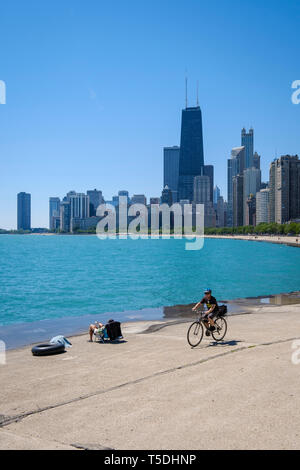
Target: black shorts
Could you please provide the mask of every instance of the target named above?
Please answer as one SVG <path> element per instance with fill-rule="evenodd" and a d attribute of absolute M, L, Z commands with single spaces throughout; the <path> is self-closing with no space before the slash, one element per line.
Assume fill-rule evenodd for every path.
<path fill-rule="evenodd" d="M 218 309 L 216 309 L 208 315 L 208 318 L 212 319 L 212 320 L 216 318 L 218 315 Z"/>

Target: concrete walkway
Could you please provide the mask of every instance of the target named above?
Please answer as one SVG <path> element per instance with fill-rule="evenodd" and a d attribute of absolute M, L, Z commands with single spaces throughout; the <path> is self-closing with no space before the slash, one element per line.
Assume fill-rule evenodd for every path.
<path fill-rule="evenodd" d="M 237 235 L 231 236 L 233 235 L 205 235 L 205 238 L 219 238 L 250 241 L 266 242 L 278 244 L 284 244 L 290 246 L 296 247 L 300 247 L 300 236 L 270 235 Z"/>
<path fill-rule="evenodd" d="M 63 355 L 43 357 L 32 357 L 29 347 L 7 353 L 7 366 L 0 366 L 1 383 L 0 398 L 0 449 L 200 449 L 214 448 L 219 449 L 300 449 L 300 366 L 292 363 L 293 341 L 300 337 L 300 305 L 287 306 L 265 306 L 256 308 L 256 313 L 228 317 L 228 333 L 223 343 L 217 344 L 205 338 L 199 348 L 191 349 L 186 342 L 187 323 L 174 323 L 144 322 L 124 325 L 123 331 L 126 342 L 118 344 L 105 344 L 89 343 L 86 335 L 72 338 L 73 348 Z M 155 323 L 156 327 L 147 332 L 148 327 Z"/>

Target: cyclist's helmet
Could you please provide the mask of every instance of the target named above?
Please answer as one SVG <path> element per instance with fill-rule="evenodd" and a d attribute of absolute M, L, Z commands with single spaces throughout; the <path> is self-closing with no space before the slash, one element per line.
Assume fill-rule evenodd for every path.
<path fill-rule="evenodd" d="M 211 292 L 211 289 L 207 288 L 206 290 L 205 288 L 204 294 L 211 294 L 212 290 Z"/>

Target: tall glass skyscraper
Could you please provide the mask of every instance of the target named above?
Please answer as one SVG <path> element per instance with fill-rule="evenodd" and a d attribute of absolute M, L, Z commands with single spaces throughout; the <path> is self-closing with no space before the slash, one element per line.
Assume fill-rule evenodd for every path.
<path fill-rule="evenodd" d="M 254 157 L 253 159 L 254 151 L 254 132 L 252 128 L 251 127 L 248 133 L 247 133 L 245 128 L 243 128 L 241 132 L 241 145 L 245 147 L 245 168 L 252 168 L 254 165 Z"/>
<path fill-rule="evenodd" d="M 203 137 L 202 124 L 202 115 L 200 107 L 196 106 L 197 107 L 188 107 L 182 111 L 181 136 L 179 166 L 178 193 L 178 199 L 192 201 L 193 199 L 194 177 L 202 174 L 202 169 L 204 165 Z"/>
<path fill-rule="evenodd" d="M 20 230 L 30 230 L 31 228 L 31 194 L 23 192 L 19 192 L 17 196 L 17 229 Z"/>
<path fill-rule="evenodd" d="M 163 151 L 164 151 L 164 187 L 167 185 L 172 192 L 172 196 L 173 202 L 177 201 L 179 165 L 180 149 L 177 145 L 172 147 L 165 147 Z"/>
<path fill-rule="evenodd" d="M 210 183 L 210 202 L 213 202 L 213 197 L 214 179 L 214 166 L 212 165 L 204 165 L 203 169 L 201 169 L 201 175 L 204 175 L 209 177 Z"/>
<path fill-rule="evenodd" d="M 227 160 L 227 199 L 228 203 L 227 214 L 227 224 L 230 228 L 234 224 L 233 203 L 233 178 L 238 175 L 243 175 L 245 167 L 245 147 L 243 146 L 241 147 L 236 147 L 232 149 L 231 154 L 231 158 Z"/>
<path fill-rule="evenodd" d="M 213 203 L 216 205 L 218 202 L 218 200 L 220 197 L 221 196 L 219 187 L 217 185 L 214 187 L 213 194 Z"/>
<path fill-rule="evenodd" d="M 61 202 L 59 197 L 50 197 L 49 200 L 49 229 L 52 230 L 56 228 L 55 225 L 55 219 L 59 217 L 60 217 L 60 204 Z"/>

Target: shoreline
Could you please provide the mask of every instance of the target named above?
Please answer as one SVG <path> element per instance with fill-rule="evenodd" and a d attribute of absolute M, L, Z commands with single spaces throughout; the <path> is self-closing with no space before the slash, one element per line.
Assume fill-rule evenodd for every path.
<path fill-rule="evenodd" d="M 23 322 L 5 325 L 0 325 L 0 340 L 5 341 L 7 351 L 19 350 L 48 340 L 52 337 L 62 334 L 62 335 L 70 338 L 78 336 L 87 335 L 89 324 L 93 323 L 96 319 L 100 320 L 104 323 L 110 318 L 120 319 L 120 315 L 128 318 L 120 323 L 125 327 L 146 324 L 165 324 L 177 322 L 186 322 L 195 318 L 195 313 L 191 312 L 195 303 L 185 304 L 119 312 L 107 312 L 100 315 L 92 314 L 70 317 L 51 318 L 29 322 Z M 287 305 L 293 305 L 300 304 L 300 291 L 293 291 L 291 292 L 225 300 L 221 299 L 217 302 L 221 304 L 225 303 L 228 307 L 228 316 L 232 316 L 256 313 L 259 309 Z"/>
<path fill-rule="evenodd" d="M 228 239 L 232 240 L 253 241 L 270 243 L 277 244 L 282 244 L 287 246 L 296 247 L 300 247 L 300 236 L 269 235 L 238 235 L 240 234 L 232 235 L 197 235 L 192 236 L 188 235 L 189 236 L 182 235 L 182 237 L 176 239 L 184 239 L 193 240 L 194 238 L 215 239 Z M 12 233 L 1 233 L 0 235 L 42 236 L 98 236 L 94 233 L 30 233 L 26 234 Z M 160 234 L 157 238 L 157 234 L 152 236 L 148 234 L 141 234 L 141 239 L 171 239 L 177 237 L 173 234 L 168 235 L 166 234 Z M 131 235 L 128 233 L 119 233 L 115 235 L 117 239 L 120 236 L 125 236 L 131 239 Z"/>

